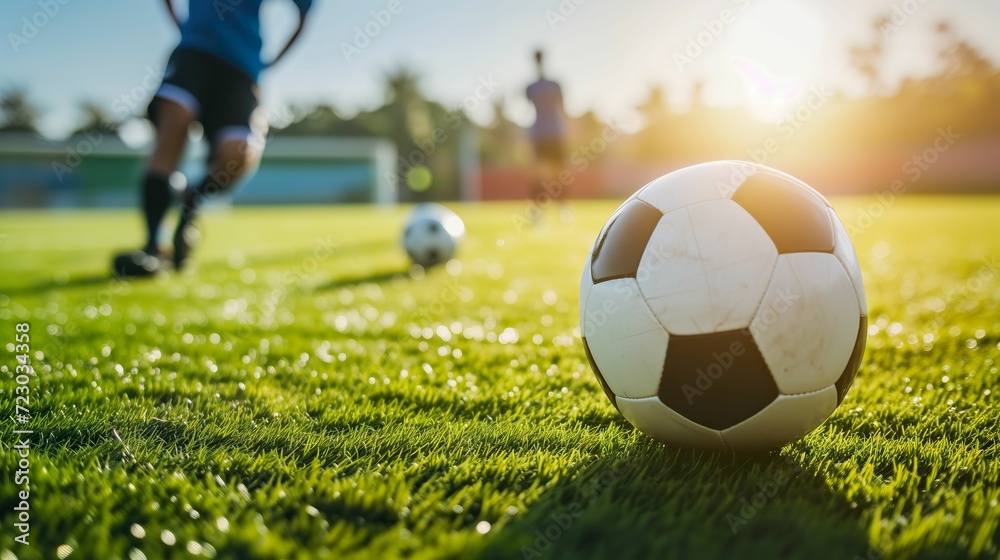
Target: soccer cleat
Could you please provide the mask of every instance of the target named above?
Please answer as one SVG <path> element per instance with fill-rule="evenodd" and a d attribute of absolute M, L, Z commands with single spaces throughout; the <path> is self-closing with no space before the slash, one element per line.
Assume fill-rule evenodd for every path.
<path fill-rule="evenodd" d="M 164 262 L 160 256 L 149 253 L 143 250 L 130 252 L 116 255 L 113 260 L 112 273 L 119 278 L 141 278 L 150 277 L 164 269 Z"/>
<path fill-rule="evenodd" d="M 173 257 L 172 257 L 175 270 L 180 271 L 187 265 L 192 250 L 199 240 L 201 236 L 199 230 L 193 222 L 182 218 L 176 229 L 173 240 L 174 248 Z"/>

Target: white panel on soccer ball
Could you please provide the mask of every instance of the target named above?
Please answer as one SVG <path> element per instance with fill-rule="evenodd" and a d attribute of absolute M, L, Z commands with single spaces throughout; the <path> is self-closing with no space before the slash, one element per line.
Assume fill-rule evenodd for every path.
<path fill-rule="evenodd" d="M 778 257 L 777 249 L 765 231 L 742 207 L 729 199 L 701 203 L 674 211 L 663 217 L 649 240 L 637 273 L 637 280 L 649 306 L 670 333 L 677 335 L 693 335 L 743 329 L 749 325 L 766 289 Z"/>
<path fill-rule="evenodd" d="M 586 307 L 589 294 L 593 286 L 593 282 L 591 270 L 592 260 L 592 256 L 588 255 L 582 275 L 579 293 L 580 324 L 584 325 L 586 321 Z"/>
<path fill-rule="evenodd" d="M 644 302 L 633 278 L 622 278 L 593 285 L 588 296 L 583 336 L 585 336 L 593 358 L 608 385 L 617 396 L 638 398 L 657 395 L 667 349 L 668 335 Z"/>
<path fill-rule="evenodd" d="M 846 229 L 834 211 L 830 209 L 831 218 L 834 225 L 835 241 L 834 254 L 843 265 L 849 275 L 859 302 L 862 314 L 867 315 L 867 303 L 859 261 L 853 244 Z"/>
<path fill-rule="evenodd" d="M 772 280 L 750 327 L 750 331 L 782 394 L 791 395 L 816 391 L 834 384 L 843 372 L 853 352 L 860 322 L 860 310 L 851 280 L 837 258 L 828 253 L 794 253 L 780 256 Z"/>
<path fill-rule="evenodd" d="M 617 398 L 617 404 L 622 415 L 637 428 L 648 435 L 668 445 L 680 447 L 694 447 L 703 449 L 724 450 L 725 446 L 720 432 L 704 427 L 685 418 L 662 403 L 657 396 L 643 399 Z"/>
<path fill-rule="evenodd" d="M 742 183 L 756 171 L 756 166 L 750 163 L 737 161 L 721 161 L 697 165 L 677 170 L 654 181 L 639 191 L 638 198 L 660 210 L 663 214 L 704 201 L 729 199 Z"/>
<path fill-rule="evenodd" d="M 831 386 L 819 391 L 798 395 L 782 395 L 762 411 L 737 425 L 722 431 L 722 438 L 727 446 L 734 451 L 751 451 L 775 449 L 800 438 L 820 425 L 833 413 L 837 406 L 837 392 L 835 387 Z"/>

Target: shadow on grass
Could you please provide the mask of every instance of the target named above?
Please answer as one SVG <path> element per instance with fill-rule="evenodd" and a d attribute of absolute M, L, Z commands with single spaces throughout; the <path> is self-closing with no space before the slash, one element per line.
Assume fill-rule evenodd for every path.
<path fill-rule="evenodd" d="M 391 282 L 397 280 L 405 280 L 410 279 L 410 275 L 405 271 L 388 271 L 379 273 L 354 277 L 335 279 L 327 283 L 319 285 L 315 289 L 318 291 L 330 290 L 351 287 L 363 284 L 378 284 Z"/>
<path fill-rule="evenodd" d="M 478 556 L 485 559 L 534 558 L 789 558 L 868 558 L 873 553 L 857 521 L 857 512 L 840 496 L 832 492 L 822 479 L 804 469 L 800 461 L 787 455 L 744 459 L 668 449 L 649 440 L 636 447 L 631 455 L 602 458 L 546 492 L 543 497 L 517 515 L 485 545 Z"/>
<path fill-rule="evenodd" d="M 90 275 L 71 278 L 67 280 L 59 282 L 52 280 L 35 283 L 30 285 L 3 290 L 3 293 L 9 296 L 22 295 L 29 295 L 48 292 L 54 290 L 99 286 L 103 284 L 107 284 L 113 281 L 113 277 L 109 270 L 108 274 L 102 275 Z"/>
<path fill-rule="evenodd" d="M 313 249 L 259 254 L 246 254 L 245 267 L 268 267 L 292 263 L 299 263 L 311 257 L 326 255 L 322 260 L 340 258 L 356 254 L 369 254 L 390 251 L 395 245 L 395 241 L 373 241 L 348 245 L 332 243 L 326 244 L 317 242 Z M 220 260 L 210 264 L 225 266 L 225 260 Z"/>

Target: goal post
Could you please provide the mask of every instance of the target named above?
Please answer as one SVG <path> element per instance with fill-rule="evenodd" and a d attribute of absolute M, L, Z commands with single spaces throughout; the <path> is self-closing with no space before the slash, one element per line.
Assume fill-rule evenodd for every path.
<path fill-rule="evenodd" d="M 390 140 L 375 138 L 294 137 L 278 136 L 269 139 L 259 168 L 234 195 L 234 202 L 238 204 L 292 204 L 324 202 L 337 203 L 351 202 L 393 205 L 397 199 L 396 147 Z"/>
<path fill-rule="evenodd" d="M 39 207 L 136 207 L 139 202 L 138 184 L 151 146 L 129 146 L 115 134 L 81 135 L 57 141 L 47 140 L 33 134 L 0 134 L 0 208 Z M 388 206 L 397 202 L 397 153 L 394 143 L 384 138 L 298 137 L 276 135 L 269 138 L 259 168 L 243 180 L 232 196 L 221 197 L 218 204 L 309 204 L 366 203 Z M 207 145 L 202 141 L 191 141 L 180 168 L 190 182 L 200 181 L 206 172 Z"/>

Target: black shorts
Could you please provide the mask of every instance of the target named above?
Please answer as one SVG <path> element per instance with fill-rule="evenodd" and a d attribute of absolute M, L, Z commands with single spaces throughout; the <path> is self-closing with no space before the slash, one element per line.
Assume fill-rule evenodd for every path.
<path fill-rule="evenodd" d="M 189 109 L 203 126 L 205 138 L 213 148 L 225 139 L 242 138 L 250 141 L 256 133 L 261 135 L 260 142 L 266 132 L 266 122 L 260 122 L 261 114 L 255 115 L 259 102 L 259 90 L 255 81 L 229 63 L 211 54 L 193 49 L 180 48 L 171 53 L 162 83 L 146 111 L 151 121 L 156 124 L 158 100 L 165 99 L 175 102 Z"/>
<path fill-rule="evenodd" d="M 562 141 L 557 139 L 541 139 L 534 142 L 537 161 L 560 165 L 565 164 L 565 149 Z"/>

